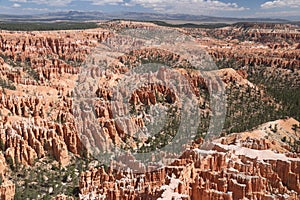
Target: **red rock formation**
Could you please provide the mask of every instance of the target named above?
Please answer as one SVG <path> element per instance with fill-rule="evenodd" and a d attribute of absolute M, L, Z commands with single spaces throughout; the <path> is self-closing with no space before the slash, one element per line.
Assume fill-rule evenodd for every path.
<path fill-rule="evenodd" d="M 280 161 L 276 161 L 275 164 L 270 166 L 266 163 L 250 159 L 246 157 L 236 158 L 229 153 L 222 153 L 214 152 L 202 155 L 197 153 L 197 151 L 190 151 L 184 153 L 180 161 L 176 162 L 172 165 L 158 171 L 148 173 L 144 175 L 112 171 L 105 172 L 103 168 L 98 169 L 94 169 L 81 175 L 81 180 L 80 184 L 82 199 L 86 198 L 91 195 L 97 197 L 106 196 L 106 199 L 113 199 L 117 197 L 122 199 L 126 196 L 134 196 L 148 198 L 158 198 L 163 192 L 162 186 L 170 184 L 170 177 L 173 176 L 181 182 L 174 190 L 174 194 L 179 191 L 179 194 L 186 195 L 194 199 L 241 199 L 246 198 L 250 199 L 271 197 L 270 193 L 276 194 L 270 199 L 281 199 L 281 195 L 285 194 L 289 195 L 291 199 L 297 199 L 298 188 L 299 184 L 299 175 L 294 174 L 289 167 L 282 165 Z M 278 168 L 282 169 L 285 167 L 288 169 L 279 173 Z M 299 161 L 293 162 L 293 165 L 299 165 Z M 188 188 L 191 183 L 191 189 Z M 290 180 L 290 183 L 285 182 Z"/>
<path fill-rule="evenodd" d="M 30 70 L 30 75 L 36 74 L 34 78 L 43 82 L 50 79 L 58 78 L 64 74 L 78 74 L 79 70 L 78 65 L 85 60 L 86 56 L 97 43 L 105 40 L 112 35 L 107 31 L 96 30 L 87 34 L 83 31 L 47 32 L 35 34 L 33 33 L 13 33 L 2 31 L 0 34 L 0 54 L 4 56 L 6 59 L 10 59 L 12 63 L 17 65 L 22 63 L 27 66 L 25 69 Z M 16 69 L 14 73 L 7 72 L 11 80 L 17 83 L 30 84 L 24 76 L 24 68 L 22 69 Z"/>
<path fill-rule="evenodd" d="M 52 123 L 47 123 L 41 120 L 39 125 L 26 122 L 6 122 L 7 123 L 0 122 L 0 126 L 4 128 L 1 131 L 1 140 L 5 147 L 5 154 L 7 159 L 11 159 L 13 163 L 19 162 L 26 165 L 33 165 L 35 158 L 43 158 L 47 154 L 52 154 L 59 161 L 64 165 L 68 164 L 68 151 L 79 155 L 83 149 L 81 142 L 78 137 L 79 137 L 75 132 L 70 130 L 70 126 L 75 126 L 71 124 L 64 124 L 64 125 Z"/>
<path fill-rule="evenodd" d="M 65 167 L 71 159 L 70 152 L 76 156 L 83 156 L 87 154 L 84 141 L 77 126 L 79 122 L 74 119 L 78 113 L 71 98 L 77 75 L 81 72 L 79 66 L 101 41 L 112 45 L 121 43 L 133 45 L 129 48 L 139 47 L 138 43 L 122 37 L 108 40 L 112 35 L 110 31 L 96 29 L 87 31 L 63 31 L 23 33 L 0 31 L 0 66 L 0 78 L 17 87 L 15 91 L 7 89 L 0 90 L 0 134 L 1 148 L 4 153 L 0 153 L 0 174 L 5 179 L 0 188 L 1 199 L 13 199 L 15 187 L 5 176 L 8 170 L 7 162 L 12 165 L 22 164 L 31 167 L 35 161 L 51 155 Z M 227 200 L 244 199 L 299 199 L 300 187 L 299 181 L 300 167 L 299 154 L 289 152 L 290 146 L 270 137 L 241 137 L 227 137 L 215 142 L 213 150 L 200 150 L 199 146 L 203 141 L 196 142 L 171 164 L 155 171 L 138 174 L 128 171 L 117 170 L 111 166 L 106 172 L 103 167 L 90 169 L 82 173 L 80 179 L 80 199 L 158 199 L 167 194 L 176 199 L 223 199 Z M 192 72 L 192 64 L 182 56 L 169 50 L 149 47 L 144 49 L 136 49 L 122 56 L 118 55 L 108 70 L 93 69 L 90 74 L 92 78 L 102 78 L 97 86 L 85 88 L 88 92 L 96 87 L 95 94 L 97 101 L 87 101 L 88 105 L 94 108 L 95 113 L 89 112 L 79 112 L 88 139 L 95 146 L 105 149 L 113 145 L 135 148 L 139 145 L 133 137 L 151 118 L 143 107 L 166 103 L 176 104 L 179 97 L 168 87 L 168 80 L 187 80 L 191 88 L 183 87 L 183 91 L 190 89 L 203 104 L 200 88 L 219 88 L 218 84 L 211 84 L 211 77 L 205 77 L 199 72 Z M 236 60 L 240 67 L 247 65 L 263 65 L 279 68 L 296 69 L 299 65 L 299 45 L 295 45 L 299 40 L 299 33 L 291 30 L 286 32 L 279 31 L 271 32 L 265 26 L 258 32 L 256 26 L 247 31 L 240 27 L 213 30 L 185 30 L 186 34 L 196 35 L 200 32 L 207 37 L 198 40 L 200 46 L 207 50 L 216 60 Z M 166 84 L 145 84 L 131 93 L 127 102 L 136 109 L 136 113 L 126 118 L 116 120 L 114 115 L 127 113 L 129 108 L 118 103 L 111 103 L 114 98 L 112 87 L 121 80 L 123 75 L 141 63 L 145 64 L 151 62 L 160 62 L 172 67 L 183 77 L 168 75 L 165 68 L 152 75 Z M 227 84 L 251 85 L 244 70 L 223 69 L 214 72 Z M 141 23 L 108 22 L 107 26 L 115 29 L 131 28 L 154 29 L 158 27 Z M 129 156 L 122 157 L 123 161 L 134 169 L 143 167 Z M 100 129 L 92 129 L 94 124 L 90 119 L 93 114 Z M 251 38 L 251 42 L 242 42 L 241 33 L 245 33 L 245 37 Z M 268 41 L 275 36 L 280 41 L 273 43 Z M 220 40 L 214 38 L 215 33 L 226 39 Z M 264 157 L 253 153 L 257 151 L 270 157 Z M 63 195 L 59 195 L 55 199 L 68 199 Z M 128 85 L 124 85 L 121 90 L 126 92 Z M 37 92 L 33 95 L 27 94 L 31 91 Z"/>
<path fill-rule="evenodd" d="M 236 138 L 236 146 L 230 142 L 233 136 L 230 135 L 225 138 L 216 140 L 215 145 L 212 150 L 201 150 L 194 146 L 194 149 L 185 151 L 180 158 L 176 160 L 170 165 L 155 171 L 148 172 L 144 174 L 136 174 L 130 171 L 121 171 L 110 166 L 106 172 L 103 167 L 99 168 L 93 168 L 88 171 L 81 174 L 80 185 L 81 199 L 87 199 L 93 197 L 108 199 L 128 199 L 132 198 L 151 199 L 156 199 L 162 196 L 166 189 L 172 184 L 172 191 L 168 194 L 174 197 L 179 195 L 184 199 L 226 199 L 230 200 L 239 199 L 284 199 L 286 198 L 295 200 L 299 198 L 300 175 L 300 162 L 299 157 L 289 158 L 287 154 L 278 154 L 270 150 L 269 145 L 274 145 L 275 143 L 267 139 L 259 140 L 255 138 L 265 134 L 258 131 L 253 131 L 253 139 L 249 133 L 240 133 L 239 138 Z M 259 130 L 264 130 L 267 125 L 263 125 Z M 275 123 L 288 123 L 283 120 Z M 222 141 L 223 145 L 217 142 Z M 173 186 L 174 182 L 179 183 Z"/>
<path fill-rule="evenodd" d="M 0 186 L 0 196 L 2 200 L 12 200 L 14 199 L 15 191 L 15 185 L 10 181 L 4 181 Z"/>

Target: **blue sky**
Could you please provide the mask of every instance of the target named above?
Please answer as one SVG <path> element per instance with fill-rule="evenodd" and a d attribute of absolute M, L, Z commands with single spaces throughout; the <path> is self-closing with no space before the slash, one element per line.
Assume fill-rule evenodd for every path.
<path fill-rule="evenodd" d="M 168 13 L 202 15 L 222 16 L 231 17 L 276 17 L 285 18 L 292 17 L 300 20 L 300 0 L 0 0 L 0 14 L 23 14 L 46 13 L 50 12 L 75 10 L 80 11 L 92 11 L 115 12 L 129 11 L 138 12 L 147 12 Z"/>

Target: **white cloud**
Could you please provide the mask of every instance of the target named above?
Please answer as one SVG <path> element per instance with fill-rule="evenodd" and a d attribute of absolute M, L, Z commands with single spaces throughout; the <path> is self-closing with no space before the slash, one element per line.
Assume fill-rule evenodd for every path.
<path fill-rule="evenodd" d="M 80 0 L 85 1 L 90 3 L 93 5 L 115 5 L 132 6 L 132 7 L 136 6 L 140 6 L 151 9 L 155 11 L 168 13 L 189 14 L 210 14 L 211 12 L 224 11 L 240 11 L 247 10 L 247 8 L 239 6 L 237 3 L 225 3 L 220 0 L 130 0 L 125 2 L 125 0 Z M 72 2 L 75 2 L 79 0 L 9 0 L 17 3 L 28 3 L 43 4 L 51 6 L 65 6 Z"/>
<path fill-rule="evenodd" d="M 14 8 L 18 8 L 22 6 L 21 5 L 17 3 L 15 3 L 11 6 Z"/>
<path fill-rule="evenodd" d="M 296 8 L 300 7 L 300 0 L 275 0 L 273 1 L 268 1 L 261 5 L 262 8 L 266 9 L 277 8 L 288 7 L 292 8 Z"/>
<path fill-rule="evenodd" d="M 12 2 L 25 3 L 28 1 L 26 0 L 9 0 Z"/>
<path fill-rule="evenodd" d="M 73 2 L 77 0 L 10 0 L 11 2 L 24 3 L 29 3 L 42 4 L 54 6 L 64 6 L 72 2 Z M 116 5 L 124 2 L 122 1 L 124 0 L 81 0 L 84 1 L 90 2 L 94 5 Z"/>
<path fill-rule="evenodd" d="M 91 0 L 93 5 L 117 5 L 124 2 L 122 1 L 124 0 Z"/>
<path fill-rule="evenodd" d="M 64 6 L 68 4 L 74 0 L 11 0 L 9 1 L 20 3 L 27 3 L 42 4 L 53 6 Z"/>
<path fill-rule="evenodd" d="M 47 8 L 24 8 L 21 10 L 28 11 L 39 11 L 37 12 L 45 11 L 49 11 L 49 9 Z"/>
<path fill-rule="evenodd" d="M 175 13 L 196 14 L 201 14 L 213 11 L 240 11 L 248 9 L 246 8 L 238 6 L 236 3 L 225 3 L 220 1 L 214 0 L 131 0 L 130 2 L 125 5 L 130 6 L 139 5 L 144 7 L 153 9 L 157 11 L 162 11 L 170 13 Z"/>

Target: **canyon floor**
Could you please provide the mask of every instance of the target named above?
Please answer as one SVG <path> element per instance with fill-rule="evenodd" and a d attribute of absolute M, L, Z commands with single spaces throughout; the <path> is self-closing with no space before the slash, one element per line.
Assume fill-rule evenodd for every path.
<path fill-rule="evenodd" d="M 296 24 L 256 23 L 237 23 L 222 27 L 193 28 L 163 27 L 152 23 L 114 20 L 99 23 L 97 28 L 77 30 L 41 31 L 0 31 L 0 199 L 55 199 L 59 200 L 74 199 L 140 200 L 145 199 L 222 200 L 254 199 L 271 200 L 283 199 L 296 200 L 300 198 L 300 26 Z"/>

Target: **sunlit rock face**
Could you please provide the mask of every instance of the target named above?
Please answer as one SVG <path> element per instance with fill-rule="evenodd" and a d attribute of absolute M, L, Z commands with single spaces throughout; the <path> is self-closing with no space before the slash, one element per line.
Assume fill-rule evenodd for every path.
<path fill-rule="evenodd" d="M 115 171 L 110 170 L 106 171 L 102 168 L 94 168 L 87 172 L 81 174 L 80 184 L 81 194 L 81 199 L 97 198 L 114 199 L 129 199 L 134 198 L 147 199 L 164 199 L 168 197 L 186 199 L 283 199 L 298 199 L 298 195 L 300 190 L 299 177 L 299 168 L 300 160 L 296 153 L 293 154 L 288 151 L 282 141 L 274 139 L 280 137 L 288 131 L 292 138 L 299 137 L 299 134 L 294 136 L 288 124 L 297 122 L 293 119 L 288 119 L 268 123 L 261 126 L 252 132 L 246 132 L 234 134 L 224 137 L 214 141 L 214 147 L 210 150 L 202 150 L 195 144 L 194 148 L 183 153 L 181 157 L 169 166 L 162 169 L 144 174 L 135 174 L 131 172 Z M 270 124 L 275 125 L 276 123 L 281 131 L 266 140 L 268 134 L 271 130 L 268 128 Z M 277 154 L 274 150 L 278 150 Z"/>

